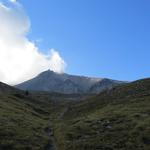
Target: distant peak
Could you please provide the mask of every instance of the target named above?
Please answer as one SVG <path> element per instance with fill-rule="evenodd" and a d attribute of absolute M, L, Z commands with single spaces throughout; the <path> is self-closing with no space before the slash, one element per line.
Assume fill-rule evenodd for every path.
<path fill-rule="evenodd" d="M 65 73 L 58 73 L 53 71 L 49 69 L 39 74 L 39 76 L 44 76 L 57 75 L 61 75 Z"/>
<path fill-rule="evenodd" d="M 44 72 L 55 73 L 57 73 L 52 70 L 48 69 L 48 70 Z"/>
<path fill-rule="evenodd" d="M 49 69 L 47 70 L 40 73 L 55 73 L 55 72 Z"/>

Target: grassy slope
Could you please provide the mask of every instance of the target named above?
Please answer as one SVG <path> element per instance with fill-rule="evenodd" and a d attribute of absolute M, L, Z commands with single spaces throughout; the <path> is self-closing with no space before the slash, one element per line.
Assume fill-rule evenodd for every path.
<path fill-rule="evenodd" d="M 55 136 L 58 144 L 61 150 L 115 150 L 150 150 L 150 79 L 146 79 L 115 88 L 110 91 L 106 91 L 97 96 L 91 98 L 86 101 L 81 102 L 68 107 L 68 111 L 64 114 L 63 118 L 59 119 L 55 122 Z"/>
<path fill-rule="evenodd" d="M 0 150 L 45 150 L 47 149 L 47 145 L 51 144 L 51 140 L 47 133 L 46 132 L 47 129 L 51 127 L 52 121 L 53 120 L 58 117 L 63 110 L 68 104 L 68 102 L 64 99 L 68 99 L 68 95 L 64 95 L 44 93 L 31 93 L 27 94 L 27 93 L 16 89 L 6 85 L 2 83 L 0 83 L 0 136 Z"/>
<path fill-rule="evenodd" d="M 10 150 L 13 149 L 17 150 L 32 149 L 36 150 L 40 149 L 44 149 L 45 145 L 49 142 L 49 140 L 44 130 L 48 125 L 49 116 L 51 111 L 52 111 L 51 107 L 51 103 L 49 101 L 45 102 L 40 101 L 40 99 L 33 99 L 33 98 L 22 93 L 23 94 L 6 94 L 0 95 L 0 149 L 6 149 Z"/>
<path fill-rule="evenodd" d="M 97 96 L 94 96 L 85 101 L 68 102 L 69 99 L 83 97 L 81 96 L 69 96 L 56 94 L 36 93 L 26 95 L 22 92 L 16 91 L 10 94 L 6 93 L 0 95 L 0 149 L 5 150 L 46 150 L 45 146 L 51 142 L 44 130 L 49 126 L 49 122 L 53 123 L 54 136 L 56 140 L 55 142 L 60 150 L 136 150 L 150 150 L 150 79 L 143 80 L 115 88 L 109 91 L 105 91 Z"/>

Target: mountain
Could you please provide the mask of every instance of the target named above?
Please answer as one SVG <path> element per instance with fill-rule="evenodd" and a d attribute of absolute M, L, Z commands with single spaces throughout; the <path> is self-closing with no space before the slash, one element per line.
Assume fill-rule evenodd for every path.
<path fill-rule="evenodd" d="M 119 81 L 109 79 L 101 78 L 93 78 L 81 76 L 70 75 L 65 73 L 63 74 L 59 74 L 49 70 L 44 72 L 43 72 L 36 77 L 32 79 L 22 83 L 18 85 L 16 85 L 16 87 L 23 90 L 42 91 L 55 92 L 68 94 L 75 93 L 98 93 L 105 89 L 109 89 L 119 84 L 124 83 Z"/>

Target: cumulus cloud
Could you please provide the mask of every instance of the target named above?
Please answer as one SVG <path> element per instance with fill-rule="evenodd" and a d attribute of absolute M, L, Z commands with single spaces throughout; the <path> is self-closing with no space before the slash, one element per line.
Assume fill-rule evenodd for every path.
<path fill-rule="evenodd" d="M 46 55 L 42 53 L 36 45 L 27 38 L 27 34 L 30 29 L 30 21 L 28 17 L 25 13 L 22 7 L 19 3 L 15 4 L 16 0 L 10 0 L 12 4 L 8 5 L 4 4 L 5 3 L 0 2 L 0 81 L 10 84 L 17 84 L 21 82 L 25 81 L 35 76 L 39 73 L 48 69 L 52 70 L 59 73 L 63 73 L 65 69 L 66 64 L 64 60 L 62 59 L 57 51 L 53 49 Z"/>

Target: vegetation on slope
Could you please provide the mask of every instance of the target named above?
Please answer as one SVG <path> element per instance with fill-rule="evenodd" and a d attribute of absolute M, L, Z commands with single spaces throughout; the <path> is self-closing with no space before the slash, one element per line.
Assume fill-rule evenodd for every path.
<path fill-rule="evenodd" d="M 150 79 L 146 79 L 144 80 L 138 81 L 118 87 L 116 87 L 110 91 L 106 91 L 100 94 L 85 101 L 69 106 L 67 111 L 61 119 L 56 121 L 55 126 L 55 136 L 61 150 L 115 150 L 150 150 Z"/>
<path fill-rule="evenodd" d="M 24 92 L 15 90 L 14 92 L 0 94 L 0 149 L 5 150 L 45 150 L 50 149 L 50 145 L 55 145 L 58 149 L 63 150 L 136 150 L 150 150 L 150 79 L 146 79 L 119 86 L 95 96 L 90 97 L 82 101 L 80 99 L 86 96 L 80 95 L 64 95 L 55 93 L 51 94 L 43 92 L 39 93 Z M 46 132 L 49 132 L 49 130 L 53 130 L 50 134 L 54 135 L 54 139 L 50 139 Z M 78 99 L 78 102 L 74 100 Z"/>
<path fill-rule="evenodd" d="M 5 84 L 1 83 L 0 84 L 0 150 L 46 150 L 53 145 L 52 140 L 49 134 L 49 130 L 51 129 L 52 121 L 56 118 L 57 114 L 59 116 L 60 114 L 68 104 L 65 99 L 69 99 L 73 97 L 81 97 L 83 96 L 71 95 L 66 95 L 55 93 L 51 94 L 43 92 L 35 93 L 29 92 L 31 91 L 26 91 L 24 92 L 11 87 Z"/>
<path fill-rule="evenodd" d="M 46 109 L 39 105 L 32 102 L 32 99 L 29 99 L 23 95 L 9 95 L 5 96 L 1 95 L 0 98 L 0 149 L 6 149 L 10 150 L 12 149 L 16 150 L 25 149 L 42 149 L 48 142 L 48 138 L 44 132 L 44 128 L 46 127 L 48 118 L 48 109 Z"/>

